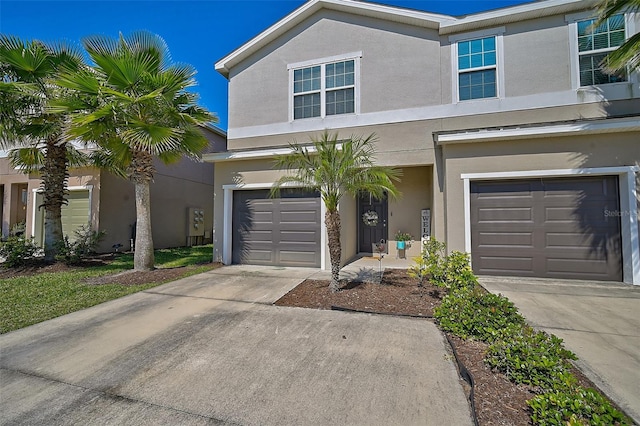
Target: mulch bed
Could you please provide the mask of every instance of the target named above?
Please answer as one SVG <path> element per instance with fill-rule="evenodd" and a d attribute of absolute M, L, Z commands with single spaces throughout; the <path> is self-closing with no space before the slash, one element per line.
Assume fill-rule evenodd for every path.
<path fill-rule="evenodd" d="M 343 282 L 341 291 L 334 293 L 329 292 L 329 281 L 315 280 L 306 280 L 274 303 L 277 305 L 321 309 L 333 309 L 340 308 L 373 313 L 415 316 L 429 318 L 433 317 L 433 309 L 439 305 L 447 291 L 429 284 L 419 288 L 417 280 L 408 276 L 405 270 L 395 269 L 386 269 L 380 284 L 371 283 Z M 459 360 L 472 375 L 475 383 L 474 394 L 475 411 L 479 424 L 483 426 L 504 425 L 532 425 L 526 401 L 535 396 L 534 390 L 527 386 L 514 384 L 507 379 L 505 375 L 491 370 L 483 361 L 488 344 L 471 340 L 466 341 L 452 335 L 448 335 Z M 596 387 L 575 367 L 573 373 L 584 387 Z"/>
<path fill-rule="evenodd" d="M 339 293 L 330 293 L 327 280 L 306 280 L 274 303 L 278 305 L 321 309 L 330 309 L 334 307 L 379 313 L 425 317 L 432 317 L 434 307 L 439 305 L 442 297 L 446 294 L 442 289 L 427 283 L 424 287 L 418 287 L 417 280 L 408 276 L 405 271 L 396 269 L 386 269 L 380 284 L 365 282 L 343 282 L 342 289 Z"/>

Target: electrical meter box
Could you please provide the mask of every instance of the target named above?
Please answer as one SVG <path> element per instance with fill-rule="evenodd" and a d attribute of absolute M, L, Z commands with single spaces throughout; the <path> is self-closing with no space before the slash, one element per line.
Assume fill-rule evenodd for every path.
<path fill-rule="evenodd" d="M 204 214 L 204 209 L 200 208 L 188 208 L 188 224 L 187 237 L 197 237 L 204 236 L 205 231 Z"/>

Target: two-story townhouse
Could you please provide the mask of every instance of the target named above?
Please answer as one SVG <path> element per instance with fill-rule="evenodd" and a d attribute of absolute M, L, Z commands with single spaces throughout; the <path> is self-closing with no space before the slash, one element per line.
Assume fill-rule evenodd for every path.
<path fill-rule="evenodd" d="M 184 159 L 177 163 L 165 166 L 161 161 L 155 161 L 156 172 L 151 187 L 153 241 L 156 248 L 176 247 L 211 241 L 212 236 L 213 204 L 213 180 L 214 168 L 212 164 Z M 105 231 L 106 235 L 99 248 L 100 253 L 112 251 L 114 245 L 120 245 L 120 250 L 129 250 L 133 241 L 136 218 L 134 187 L 130 182 L 106 171 L 91 167 L 69 170 L 67 204 L 62 207 L 63 233 L 73 239 L 75 230 L 88 223 L 92 229 Z M 38 244 L 42 245 L 44 237 L 44 212 L 42 208 L 42 181 L 37 173 L 28 174 L 11 166 L 6 152 L 0 152 L 0 218 L 2 222 L 2 236 L 7 236 L 16 225 L 24 226 L 26 236 L 33 236 Z M 210 141 L 208 152 L 224 151 L 226 147 L 226 132 L 216 127 L 203 127 L 203 132 Z"/>
<path fill-rule="evenodd" d="M 462 17 L 447 16 L 352 0 L 311 0 L 215 64 L 216 68 L 229 82 L 228 152 L 205 156 L 215 164 L 214 256 L 226 263 L 328 267 L 323 207 L 317 195 L 293 191 L 271 200 L 267 191 L 283 172 L 273 168 L 274 156 L 287 154 L 289 142 L 305 143 L 326 129 L 341 136 L 377 134 L 377 162 L 402 168 L 401 199 L 377 201 L 366 195 L 340 202 L 344 262 L 360 254 L 372 252 L 371 243 L 391 239 L 397 230 L 410 233 L 419 241 L 424 232 L 446 242 L 449 250 L 469 251 L 475 272 L 481 274 L 609 280 L 640 284 L 640 244 L 638 236 L 638 191 L 640 152 L 640 88 L 636 71 L 615 77 L 602 73 L 598 66 L 603 57 L 640 28 L 640 17 L 627 12 L 591 32 L 594 2 L 582 0 L 545 0 Z M 410 249 L 409 256 L 419 252 L 419 242 Z"/>

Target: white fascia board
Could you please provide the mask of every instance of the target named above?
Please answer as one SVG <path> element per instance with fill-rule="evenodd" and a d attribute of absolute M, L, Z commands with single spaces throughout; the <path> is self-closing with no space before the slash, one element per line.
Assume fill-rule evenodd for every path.
<path fill-rule="evenodd" d="M 203 155 L 203 161 L 215 163 L 216 162 L 231 161 L 250 160 L 272 158 L 277 156 L 288 155 L 292 153 L 293 149 L 289 147 L 285 148 L 277 148 L 253 150 L 237 151 L 207 154 Z M 313 146 L 308 146 L 304 148 L 310 153 L 315 153 L 317 149 Z M 341 143 L 337 144 L 339 150 L 342 146 Z"/>
<path fill-rule="evenodd" d="M 202 158 L 206 162 L 216 162 L 231 161 L 246 160 L 267 158 L 282 155 L 286 155 L 292 152 L 292 148 L 276 148 L 272 149 L 249 150 L 245 151 L 233 151 L 218 153 L 204 154 Z"/>
<path fill-rule="evenodd" d="M 369 3 L 352 0 L 313 0 L 306 3 L 231 53 L 215 63 L 215 69 L 224 76 L 228 78 L 231 68 L 249 56 L 265 46 L 323 8 L 340 11 L 357 15 L 368 16 L 385 20 L 395 21 L 428 28 L 437 29 L 444 23 L 455 21 L 454 17 L 450 16 L 418 11 L 390 6 Z"/>
<path fill-rule="evenodd" d="M 631 117 L 633 118 L 614 119 L 582 122 L 576 123 L 552 125 L 545 125 L 537 127 L 528 127 L 507 129 L 485 130 L 446 134 L 441 134 L 436 136 L 437 142 L 440 145 L 455 143 L 467 143 L 504 140 L 521 139 L 528 139 L 542 136 L 546 137 L 565 136 L 573 134 L 608 133 L 640 131 L 640 117 Z"/>
<path fill-rule="evenodd" d="M 586 9 L 594 7 L 597 0 L 549 0 L 545 1 L 535 2 L 469 15 L 447 23 L 443 23 L 440 28 L 440 34 L 443 35 L 468 31 L 488 26 L 492 26 L 521 21 Z"/>

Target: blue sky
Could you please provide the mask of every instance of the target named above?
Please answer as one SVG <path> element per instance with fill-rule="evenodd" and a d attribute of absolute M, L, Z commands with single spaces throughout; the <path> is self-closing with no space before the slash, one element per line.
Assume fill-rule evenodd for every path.
<path fill-rule="evenodd" d="M 65 40 L 79 45 L 82 38 L 89 35 L 99 34 L 117 37 L 120 32 L 127 34 L 137 30 L 147 30 L 158 34 L 164 38 L 169 47 L 173 61 L 191 64 L 196 68 L 198 85 L 195 90 L 200 94 L 200 104 L 218 115 L 220 128 L 227 129 L 227 80 L 214 70 L 214 63 L 252 38 L 303 4 L 304 0 L 277 1 L 273 0 L 252 1 L 248 0 L 146 0 L 134 1 L 114 0 L 106 1 L 96 0 L 72 1 L 0 0 L 0 33 L 14 35 L 24 39 L 39 39 L 45 41 L 58 41 Z M 476 1 L 450 0 L 438 1 L 378 0 L 379 3 L 456 16 L 479 12 L 526 2 L 521 0 Z"/>

